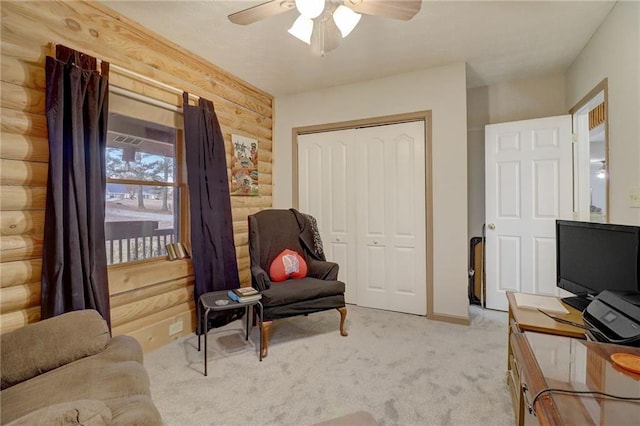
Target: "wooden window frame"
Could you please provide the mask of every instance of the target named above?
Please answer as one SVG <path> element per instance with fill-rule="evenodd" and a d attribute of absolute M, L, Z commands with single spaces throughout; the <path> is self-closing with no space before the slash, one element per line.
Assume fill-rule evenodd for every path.
<path fill-rule="evenodd" d="M 148 101 L 153 105 L 173 110 L 182 116 L 182 91 L 127 70 L 111 63 L 109 78 L 110 82 L 110 90 L 115 87 L 131 93 L 142 102 Z M 174 208 L 174 213 L 179 215 L 177 235 L 179 240 L 190 250 L 190 238 L 189 203 L 184 141 L 184 132 L 182 128 L 176 127 L 175 156 L 175 171 L 174 182 L 142 181 L 136 180 L 107 178 L 106 183 L 121 183 L 139 185 L 172 187 L 178 189 L 179 206 Z M 112 264 L 108 264 L 108 269 L 125 268 L 137 265 L 169 261 L 167 254 L 160 256 Z"/>

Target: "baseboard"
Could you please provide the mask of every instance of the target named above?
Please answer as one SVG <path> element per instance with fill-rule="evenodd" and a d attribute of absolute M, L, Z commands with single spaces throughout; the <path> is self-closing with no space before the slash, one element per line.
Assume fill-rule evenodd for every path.
<path fill-rule="evenodd" d="M 189 309 L 189 305 L 187 305 L 187 310 L 177 314 L 171 313 L 170 317 L 163 318 L 145 327 L 138 329 L 129 331 L 126 333 L 115 332 L 114 335 L 121 334 L 126 334 L 136 338 L 141 345 L 144 353 L 148 353 L 182 337 L 192 334 L 195 330 L 197 326 L 195 308 Z M 178 331 L 171 335 L 171 325 L 181 322 Z M 166 315 L 161 311 L 158 316 Z"/>
<path fill-rule="evenodd" d="M 462 325 L 470 325 L 470 320 L 468 317 L 454 316 L 453 315 L 433 313 L 427 315 L 427 319 L 444 322 Z"/>

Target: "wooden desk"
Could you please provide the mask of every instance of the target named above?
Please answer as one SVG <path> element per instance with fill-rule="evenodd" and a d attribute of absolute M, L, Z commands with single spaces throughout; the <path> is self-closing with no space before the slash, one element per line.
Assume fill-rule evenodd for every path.
<path fill-rule="evenodd" d="M 509 303 L 509 333 L 507 382 L 510 388 L 517 425 L 532 424 L 610 424 L 614 425 L 625 419 L 640 418 L 640 403 L 598 399 L 590 396 L 580 396 L 551 393 L 539 398 L 533 406 L 535 414 L 529 412 L 529 408 L 536 393 L 546 388 L 557 388 L 571 390 L 593 390 L 618 394 L 625 392 L 634 394 L 626 396 L 640 396 L 640 375 L 627 372 L 613 365 L 608 356 L 615 352 L 628 352 L 640 355 L 640 349 L 586 341 L 583 329 L 559 323 L 535 310 L 517 308 L 514 292 L 506 292 Z M 555 316 L 583 325 L 582 314 L 570 306 L 563 305 L 569 310 L 569 314 Z"/>
<path fill-rule="evenodd" d="M 515 321 L 520 331 L 529 331 L 585 339 L 584 330 L 570 325 L 567 325 L 557 322 L 536 310 L 528 309 L 521 309 L 517 307 L 514 292 L 508 291 L 507 294 L 509 310 L 509 326 Z M 563 306 L 569 310 L 569 314 L 552 314 L 555 316 L 584 326 L 581 312 L 570 306 L 563 303 Z"/>
<path fill-rule="evenodd" d="M 507 291 L 508 307 L 508 338 L 507 381 L 511 391 L 515 417 L 516 417 L 516 425 L 524 425 L 524 402 L 522 390 L 519 365 L 524 362 L 522 356 L 516 356 L 514 349 L 522 339 L 522 333 L 526 331 L 585 339 L 584 330 L 557 322 L 536 310 L 518 308 L 515 298 L 514 292 Z M 581 312 L 563 303 L 570 313 L 557 316 L 579 324 L 583 324 Z"/>
<path fill-rule="evenodd" d="M 601 392 L 623 397 L 640 398 L 640 375 L 618 367 L 610 359 L 611 354 L 622 352 L 640 356 L 640 348 L 615 345 L 578 339 L 531 332 L 520 333 L 515 331 L 509 344 L 513 344 L 515 364 L 520 384 L 517 424 L 566 425 L 628 425 L 637 424 L 640 419 L 640 402 L 610 399 L 591 394 L 570 394 L 561 391 Z"/>

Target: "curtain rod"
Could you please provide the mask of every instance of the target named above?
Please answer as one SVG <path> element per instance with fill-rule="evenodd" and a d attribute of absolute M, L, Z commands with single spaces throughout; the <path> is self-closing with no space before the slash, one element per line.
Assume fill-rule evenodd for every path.
<path fill-rule="evenodd" d="M 116 71 L 129 76 L 136 79 L 148 82 L 149 83 L 155 85 L 172 92 L 178 95 L 182 95 L 185 91 L 164 83 L 130 70 L 117 65 L 111 63 L 110 67 L 112 71 Z M 200 98 L 199 97 L 191 94 L 189 94 L 189 99 L 196 101 Z"/>
<path fill-rule="evenodd" d="M 152 98 L 148 96 L 137 93 L 130 90 L 126 89 L 110 84 L 110 92 L 119 95 L 135 100 L 143 102 L 164 109 L 174 112 L 183 113 L 183 108 L 177 106 L 170 103 Z"/>
<path fill-rule="evenodd" d="M 116 86 L 110 84 L 110 90 L 115 93 L 124 96 L 166 109 L 172 111 L 182 113 L 183 109 L 182 108 L 167 102 L 162 101 Z M 144 81 L 179 95 L 183 94 L 184 90 L 179 89 L 151 78 L 117 65 L 110 63 L 109 68 L 114 71 L 127 75 L 135 79 Z M 48 45 L 49 53 L 52 57 L 56 58 L 56 49 L 57 43 L 53 42 L 49 42 Z M 189 99 L 197 102 L 200 97 L 190 94 L 189 95 Z M 99 58 L 96 58 L 97 64 L 101 64 L 103 60 Z"/>

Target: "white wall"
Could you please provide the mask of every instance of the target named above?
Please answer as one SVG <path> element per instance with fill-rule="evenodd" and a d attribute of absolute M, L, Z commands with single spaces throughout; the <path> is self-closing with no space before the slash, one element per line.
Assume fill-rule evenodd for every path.
<path fill-rule="evenodd" d="M 640 2 L 618 2 L 609 15 L 571 66 L 566 75 L 566 108 L 572 107 L 602 80 L 608 77 L 609 133 L 609 168 L 610 222 L 636 225 L 640 225 L 640 208 L 630 208 L 628 200 L 629 191 L 635 188 L 640 188 Z"/>
<path fill-rule="evenodd" d="M 433 174 L 434 282 L 433 305 L 435 314 L 468 319 L 467 274 L 468 243 L 467 238 L 467 179 L 466 72 L 464 63 L 456 63 L 452 65 L 304 93 L 275 97 L 274 157 L 274 208 L 289 208 L 292 202 L 292 160 L 291 141 L 292 128 L 427 110 L 432 110 Z"/>
<path fill-rule="evenodd" d="M 565 107 L 565 75 L 560 73 L 547 76 L 507 82 L 490 86 L 468 89 L 467 96 L 468 158 L 468 174 L 469 178 L 468 191 L 469 219 L 468 223 L 469 237 L 481 236 L 485 213 L 484 125 L 567 114 L 569 109 Z"/>

